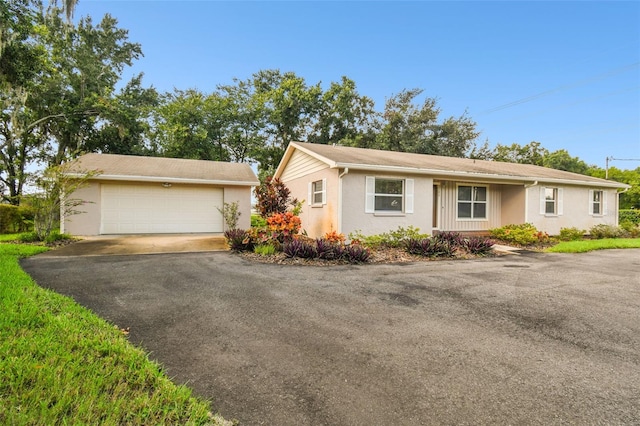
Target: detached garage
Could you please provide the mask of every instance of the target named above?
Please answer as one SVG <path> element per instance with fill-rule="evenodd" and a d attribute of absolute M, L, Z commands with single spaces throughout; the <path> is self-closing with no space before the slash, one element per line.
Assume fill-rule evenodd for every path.
<path fill-rule="evenodd" d="M 88 185 L 71 194 L 70 198 L 82 200 L 84 204 L 79 209 L 81 213 L 61 218 L 61 231 L 75 235 L 192 233 L 220 233 L 224 231 L 224 220 L 218 208 L 222 209 L 224 203 L 238 202 L 241 213 L 239 227 L 246 228 L 250 227 L 251 188 L 259 183 L 254 173 L 247 164 L 153 157 L 104 154 L 85 154 L 70 164 L 70 174 L 81 176 L 89 172 L 93 174 Z"/>

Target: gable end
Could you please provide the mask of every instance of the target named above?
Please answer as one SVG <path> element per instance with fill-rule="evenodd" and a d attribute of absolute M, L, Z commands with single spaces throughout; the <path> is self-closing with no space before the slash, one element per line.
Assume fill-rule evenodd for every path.
<path fill-rule="evenodd" d="M 329 168 L 327 164 L 301 151 L 296 149 L 291 156 L 284 169 L 281 174 L 280 179 L 285 182 L 322 170 Z"/>

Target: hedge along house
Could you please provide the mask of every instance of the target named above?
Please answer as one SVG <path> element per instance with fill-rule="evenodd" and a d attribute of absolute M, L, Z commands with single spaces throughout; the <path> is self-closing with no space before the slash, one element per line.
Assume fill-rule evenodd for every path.
<path fill-rule="evenodd" d="M 531 223 L 540 230 L 556 236 L 562 227 L 575 227 L 587 230 L 597 224 L 617 225 L 618 211 L 618 190 L 629 189 L 628 185 L 568 172 L 530 165 L 316 144 L 293 142 L 288 147 L 274 175 L 282 180 L 290 189 L 293 197 L 306 200 L 301 217 L 303 227 L 311 237 L 317 237 L 334 230 L 346 235 L 357 230 L 366 235 L 373 235 L 403 227 L 415 226 L 423 232 L 432 234 L 441 231 L 482 232 L 509 224 Z"/>
<path fill-rule="evenodd" d="M 238 226 L 244 228 L 250 227 L 251 203 L 251 188 L 259 183 L 250 165 L 211 161 L 92 153 L 81 156 L 69 164 L 68 174 L 82 176 L 88 172 L 96 173 L 88 179 L 88 185 L 77 190 L 68 197 L 85 202 L 77 209 L 83 213 L 61 218 L 61 231 L 75 235 L 188 233 L 219 233 L 224 231 L 224 220 L 220 211 L 225 203 L 238 202 L 240 214 Z"/>

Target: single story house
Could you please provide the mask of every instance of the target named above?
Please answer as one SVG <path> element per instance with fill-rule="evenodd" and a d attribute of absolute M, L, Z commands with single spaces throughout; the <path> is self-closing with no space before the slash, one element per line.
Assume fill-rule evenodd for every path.
<path fill-rule="evenodd" d="M 224 220 L 220 211 L 225 203 L 239 202 L 240 216 L 238 226 L 244 228 L 250 227 L 251 203 L 251 189 L 260 183 L 249 165 L 225 162 L 91 153 L 82 156 L 70 163 L 67 174 L 81 176 L 92 171 L 87 185 L 75 191 L 69 198 L 84 201 L 83 205 L 77 208 L 81 213 L 61 218 L 61 232 L 77 235 L 170 233 L 219 233 L 224 231 Z"/>
<path fill-rule="evenodd" d="M 573 173 L 531 165 L 386 151 L 329 145 L 293 142 L 288 147 L 274 175 L 282 180 L 291 191 L 291 195 L 306 202 L 301 215 L 302 226 L 311 237 L 319 237 L 330 231 L 337 231 L 346 235 L 357 230 L 368 236 L 410 226 L 418 228 L 424 233 L 434 234 L 440 231 L 456 231 L 465 233 L 482 232 L 509 224 L 531 223 L 538 229 L 556 236 L 562 227 L 575 227 L 586 230 L 597 224 L 617 225 L 618 211 L 618 191 L 629 189 L 628 185 Z"/>

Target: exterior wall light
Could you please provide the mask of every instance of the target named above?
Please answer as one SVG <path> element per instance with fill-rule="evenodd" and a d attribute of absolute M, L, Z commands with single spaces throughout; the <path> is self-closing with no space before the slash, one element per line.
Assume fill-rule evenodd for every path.
<path fill-rule="evenodd" d="M 173 185 L 172 184 L 168 182 L 164 182 L 163 184 L 162 182 L 162 186 L 165 188 L 169 188 Z"/>

